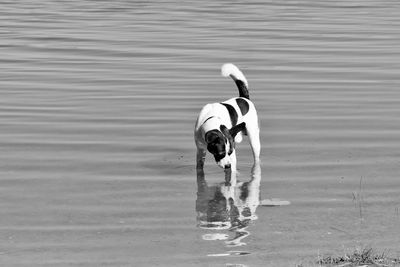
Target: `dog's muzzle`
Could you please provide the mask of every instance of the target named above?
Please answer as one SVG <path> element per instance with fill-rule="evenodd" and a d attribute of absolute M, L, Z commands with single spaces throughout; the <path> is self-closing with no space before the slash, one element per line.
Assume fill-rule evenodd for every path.
<path fill-rule="evenodd" d="M 229 156 L 225 156 L 224 158 L 219 161 L 216 162 L 218 166 L 222 168 L 227 169 L 231 168 L 231 164 Z"/>

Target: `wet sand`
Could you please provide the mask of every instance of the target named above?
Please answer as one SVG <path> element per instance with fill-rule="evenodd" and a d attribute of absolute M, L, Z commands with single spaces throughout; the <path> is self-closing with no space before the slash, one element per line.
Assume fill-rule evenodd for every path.
<path fill-rule="evenodd" d="M 366 1 L 340 1 L 316 4 L 312 1 L 266 2 L 238 3 L 223 5 L 208 1 L 177 3 L 168 2 L 76 1 L 61 3 L 42 1 L 40 5 L 25 1 L 4 3 L 1 18 L 0 81 L 0 266 L 231 266 L 294 266 L 298 264 L 313 266 L 320 255 L 341 254 L 356 247 L 369 247 L 400 256 L 399 209 L 400 138 L 399 43 L 400 10 L 397 1 Z M 257 106 L 261 125 L 262 160 L 259 199 L 277 198 L 290 201 L 291 205 L 278 207 L 256 207 L 254 219 L 242 230 L 249 233 L 234 246 L 225 243 L 239 233 L 225 229 L 213 230 L 199 227 L 197 204 L 198 196 L 193 129 L 197 114 L 205 103 L 225 100 L 237 94 L 234 82 L 220 76 L 220 65 L 232 61 L 243 70 L 250 84 L 250 96 Z M 238 148 L 239 181 L 249 181 L 252 166 L 250 149 L 245 140 Z M 206 182 L 214 188 L 224 180 L 223 172 L 208 158 L 205 171 Z"/>

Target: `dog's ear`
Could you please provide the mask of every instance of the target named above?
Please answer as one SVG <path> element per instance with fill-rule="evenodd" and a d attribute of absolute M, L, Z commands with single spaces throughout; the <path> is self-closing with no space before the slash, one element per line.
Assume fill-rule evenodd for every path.
<path fill-rule="evenodd" d="M 222 133 L 226 136 L 229 136 L 230 135 L 230 131 L 228 129 L 225 125 L 220 125 L 220 129 Z"/>
<path fill-rule="evenodd" d="M 241 131 L 245 130 L 246 125 L 245 122 L 243 122 L 233 127 L 229 130 L 230 135 L 233 137 L 234 137 Z"/>

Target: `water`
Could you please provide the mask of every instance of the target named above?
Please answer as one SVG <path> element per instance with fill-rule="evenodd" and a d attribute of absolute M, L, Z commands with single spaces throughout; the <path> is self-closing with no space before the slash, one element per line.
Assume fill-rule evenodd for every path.
<path fill-rule="evenodd" d="M 214 1 L 2 1 L 0 13 L 0 235 L 0 262 L 5 266 L 292 266 L 299 264 L 312 267 L 320 255 L 340 255 L 357 247 L 367 246 L 396 255 L 400 255 L 398 174 L 400 170 L 400 104 L 399 77 L 400 7 L 398 1 L 337 1 L 333 2 L 299 1 L 252 1 L 248 2 Z M 195 119 L 202 105 L 236 96 L 237 92 L 233 82 L 220 76 L 220 65 L 232 61 L 242 69 L 250 83 L 250 94 L 257 107 L 261 123 L 262 171 L 259 198 L 278 198 L 291 201 L 292 205 L 272 208 L 258 206 L 247 226 L 236 231 L 205 229 L 199 226 L 196 204 L 198 191 L 194 169 L 195 149 L 192 135 Z M 240 180 L 249 182 L 252 162 L 249 146 L 244 141 L 238 148 Z M 206 163 L 206 179 L 212 189 L 224 179 L 221 170 L 209 159 Z M 226 242 L 241 234 L 237 247 Z"/>

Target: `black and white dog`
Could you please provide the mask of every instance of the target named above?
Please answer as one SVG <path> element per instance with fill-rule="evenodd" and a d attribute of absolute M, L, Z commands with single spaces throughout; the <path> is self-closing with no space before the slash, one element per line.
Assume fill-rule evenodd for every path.
<path fill-rule="evenodd" d="M 213 155 L 218 166 L 224 168 L 226 172 L 230 171 L 230 175 L 233 183 L 236 183 L 236 164 L 235 143 L 240 143 L 242 140 L 242 134 L 248 135 L 254 158 L 254 164 L 259 164 L 260 158 L 260 147 L 258 117 L 254 104 L 249 100 L 248 83 L 244 75 L 235 65 L 229 63 L 222 66 L 221 72 L 224 77 L 230 76 L 235 82 L 239 91 L 239 97 L 232 98 L 220 103 L 213 103 L 205 105 L 200 112 L 196 122 L 194 133 L 194 137 L 197 148 L 197 171 L 202 170 L 204 166 L 204 162 L 207 150 Z"/>

